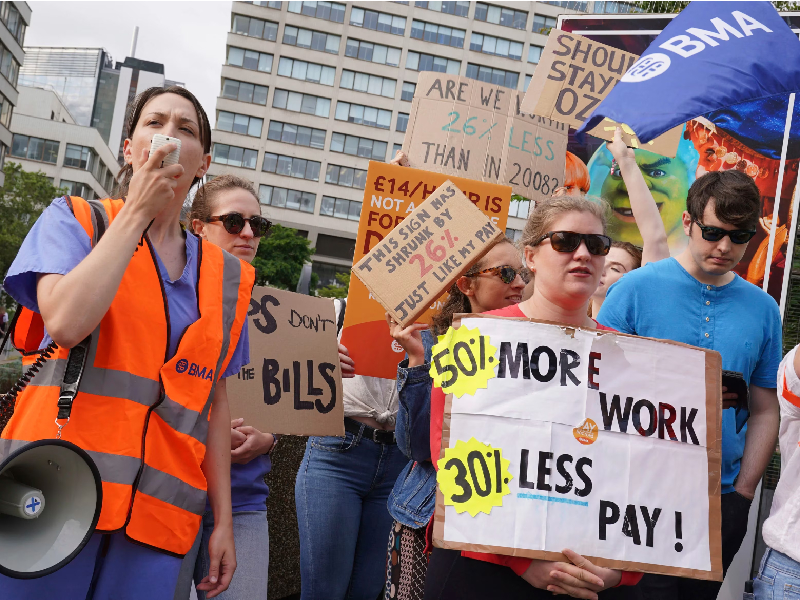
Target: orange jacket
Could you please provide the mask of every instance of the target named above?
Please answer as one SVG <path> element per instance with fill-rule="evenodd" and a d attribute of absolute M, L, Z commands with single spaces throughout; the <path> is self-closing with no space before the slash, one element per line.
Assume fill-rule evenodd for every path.
<path fill-rule="evenodd" d="M 92 457 L 102 477 L 103 499 L 97 530 L 104 532 L 124 531 L 132 540 L 178 556 L 186 554 L 195 540 L 206 501 L 206 480 L 200 467 L 205 455 L 210 410 L 218 377 L 226 368 L 237 345 L 249 305 L 254 278 L 254 268 L 207 242 L 199 244 L 198 302 L 200 318 L 182 333 L 175 356 L 167 360 L 170 322 L 167 303 L 152 244 L 145 234 L 126 270 L 112 304 L 91 337 L 85 367 L 69 421 L 63 429 L 62 438 L 78 445 Z M 69 350 L 60 347 L 17 399 L 15 411 L 0 438 L 0 460 L 26 442 L 55 437 L 57 404 Z M 99 228 L 107 228 L 124 204 L 119 200 L 87 201 L 74 197 L 68 200 L 75 216 L 94 241 Z"/>

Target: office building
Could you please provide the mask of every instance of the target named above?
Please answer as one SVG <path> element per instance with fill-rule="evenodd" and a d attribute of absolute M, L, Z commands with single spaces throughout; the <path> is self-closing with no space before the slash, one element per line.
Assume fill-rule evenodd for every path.
<path fill-rule="evenodd" d="M 0 185 L 4 184 L 4 176 L 2 170 L 2 166 L 12 144 L 12 135 L 10 129 L 14 108 L 19 105 L 19 95 L 17 90 L 20 67 L 25 59 L 25 53 L 23 47 L 26 30 L 31 21 L 31 9 L 26 2 L 7 1 L 0 3 L 0 75 L 0 140 Z"/>
<path fill-rule="evenodd" d="M 210 176 L 233 172 L 256 183 L 265 215 L 308 236 L 316 248 L 313 267 L 323 284 L 333 281 L 335 272 L 350 270 L 369 160 L 389 161 L 403 142 L 418 74 L 428 69 L 493 82 L 518 90 L 526 90 L 550 31 L 560 13 L 591 10 L 627 11 L 624 2 L 472 2 L 393 2 L 265 1 L 233 3 L 217 105 Z M 506 234 L 517 238 L 524 226 L 528 205 L 514 203 Z"/>
<path fill-rule="evenodd" d="M 115 64 L 111 56 L 101 48 L 26 47 L 26 60 L 20 72 L 20 85 L 53 90 L 61 98 L 78 125 L 97 128 L 101 137 L 121 161 L 121 152 L 127 108 L 138 93 L 150 87 L 161 87 L 177 83 L 166 80 L 162 64 L 130 57 Z"/>
<path fill-rule="evenodd" d="M 19 104 L 11 120 L 13 138 L 7 160 L 19 163 L 25 171 L 33 172 L 42 171 L 55 186 L 66 188 L 67 193 L 87 199 L 109 197 L 113 192 L 115 177 L 120 168 L 116 158 L 96 128 L 79 124 L 57 93 L 49 89 L 19 86 Z"/>

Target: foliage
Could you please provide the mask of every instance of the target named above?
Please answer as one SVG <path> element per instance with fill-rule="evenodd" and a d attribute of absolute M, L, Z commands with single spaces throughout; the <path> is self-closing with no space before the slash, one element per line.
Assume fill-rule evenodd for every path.
<path fill-rule="evenodd" d="M 35 173 L 24 171 L 19 164 L 8 161 L 4 164 L 5 183 L 0 188 L 0 274 L 5 275 L 16 256 L 25 237 L 42 212 L 54 199 L 63 195 L 65 190 L 56 188 L 41 171 Z M 5 295 L 4 300 L 11 307 L 14 303 Z"/>
<path fill-rule="evenodd" d="M 690 3 L 687 1 L 671 0 L 667 1 L 659 0 L 647 0 L 649 1 L 631 2 L 635 7 L 631 12 L 644 13 L 676 14 L 682 11 Z M 771 2 L 778 11 L 785 12 L 798 10 L 798 1 L 777 1 Z"/>
<path fill-rule="evenodd" d="M 315 250 L 311 246 L 309 240 L 298 235 L 296 229 L 285 227 L 278 224 L 274 224 L 268 237 L 264 238 L 259 245 L 257 254 L 252 263 L 257 272 L 256 285 L 264 285 L 294 291 L 296 287 L 304 264 L 310 261 Z M 314 273 L 311 283 L 311 290 L 315 286 L 317 278 Z"/>
<path fill-rule="evenodd" d="M 316 295 L 322 297 L 337 298 L 342 299 L 347 297 L 350 281 L 350 273 L 349 271 L 345 273 L 335 273 L 336 283 L 323 287 L 316 291 Z"/>

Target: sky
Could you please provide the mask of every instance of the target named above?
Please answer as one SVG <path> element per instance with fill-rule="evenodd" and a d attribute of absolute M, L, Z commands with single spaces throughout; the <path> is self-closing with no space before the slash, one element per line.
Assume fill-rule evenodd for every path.
<path fill-rule="evenodd" d="M 116 61 L 122 62 L 129 54 L 134 25 L 140 26 L 135 57 L 165 64 L 165 78 L 181 82 L 197 96 L 213 123 L 216 101 L 220 88 L 221 66 L 224 62 L 226 35 L 230 28 L 231 2 L 203 1 L 172 2 L 168 1 L 98 1 L 94 2 L 74 1 L 57 2 L 28 0 L 32 11 L 31 25 L 27 30 L 24 46 L 104 47 Z"/>

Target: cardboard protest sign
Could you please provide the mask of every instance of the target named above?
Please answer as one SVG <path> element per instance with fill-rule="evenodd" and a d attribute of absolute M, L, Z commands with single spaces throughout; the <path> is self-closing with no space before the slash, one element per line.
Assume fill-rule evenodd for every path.
<path fill-rule="evenodd" d="M 423 201 L 449 178 L 444 174 L 377 162 L 370 162 L 356 242 L 354 264 L 366 256 Z M 367 287 L 356 277 L 351 277 L 341 341 L 348 349 L 356 364 L 356 371 L 359 375 L 396 379 L 397 365 L 403 358 L 405 350 L 390 336 L 385 317 L 385 309 L 371 294 Z M 503 231 L 506 227 L 512 192 L 511 187 L 452 177 L 450 179 L 489 220 L 494 226 Z M 427 323 L 442 306 L 443 298 L 438 298 L 428 303 L 428 310 L 418 317 L 418 321 Z"/>
<path fill-rule="evenodd" d="M 460 276 L 490 248 L 493 242 L 504 236 L 503 231 L 494 225 L 484 213 L 474 206 L 452 181 L 447 180 L 440 186 L 371 251 L 353 266 L 352 271 L 367 287 L 371 293 L 398 323 L 405 325 L 411 323 Z"/>
<path fill-rule="evenodd" d="M 244 418 L 244 423 L 264 432 L 298 435 L 344 435 L 344 412 L 334 304 L 330 299 L 319 298 L 266 287 L 254 287 L 248 314 L 250 349 L 250 364 L 242 368 L 236 377 L 227 378 L 227 388 L 232 418 Z"/>
<path fill-rule="evenodd" d="M 576 329 L 531 320 L 463 315 L 433 349 L 431 375 L 446 397 L 433 538 L 438 547 L 564 561 L 561 551 L 568 547 L 604 567 L 722 581 L 720 493 L 721 455 L 721 358 L 718 353 L 677 343 L 599 331 Z"/>
<path fill-rule="evenodd" d="M 623 51 L 576 34 L 552 29 L 537 67 L 521 105 L 521 111 L 565 123 L 576 130 L 591 116 L 593 111 L 620 80 L 631 65 L 638 59 L 638 55 Z M 646 144 L 640 144 L 632 129 L 623 125 L 623 139 L 629 147 L 646 149 L 662 156 L 675 157 L 682 127 L 676 127 Z M 602 139 L 612 141 L 616 123 L 608 118 L 587 133 Z"/>
<path fill-rule="evenodd" d="M 432 72 L 423 72 L 419 76 L 403 146 L 412 167 L 475 180 L 495 182 L 512 186 L 513 192 L 535 201 L 549 197 L 556 188 L 563 185 L 568 129 L 564 124 L 522 113 L 520 109 L 523 94 L 501 86 L 468 78 Z"/>

